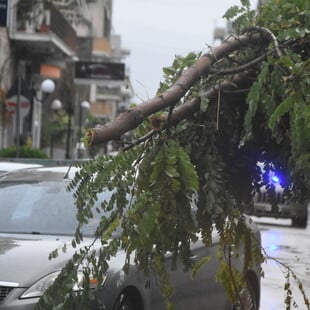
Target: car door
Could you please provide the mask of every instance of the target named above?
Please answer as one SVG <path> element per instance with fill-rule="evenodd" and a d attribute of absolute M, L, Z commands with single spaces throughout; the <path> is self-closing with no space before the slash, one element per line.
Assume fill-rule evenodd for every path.
<path fill-rule="evenodd" d="M 219 266 L 219 262 L 217 256 L 218 244 L 219 236 L 215 231 L 212 236 L 213 240 L 213 243 L 211 247 L 206 247 L 200 237 L 197 242 L 192 245 L 191 258 L 193 264 L 197 263 L 204 257 L 209 256 L 210 260 L 204 264 L 202 268 L 197 273 L 193 280 L 191 271 L 184 273 L 181 265 L 176 271 L 170 271 L 170 278 L 175 290 L 172 301 L 174 305 L 175 309 L 181 310 L 196 309 L 194 310 L 219 309 L 226 309 L 228 302 L 223 286 L 214 279 Z M 171 258 L 167 257 L 167 261 L 168 267 Z"/>

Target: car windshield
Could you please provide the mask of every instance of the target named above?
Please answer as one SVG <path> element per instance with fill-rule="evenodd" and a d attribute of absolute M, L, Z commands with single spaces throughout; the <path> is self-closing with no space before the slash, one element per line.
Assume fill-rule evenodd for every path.
<path fill-rule="evenodd" d="M 64 182 L 39 182 L 41 183 L 5 184 L 0 184 L 0 232 L 11 233 L 46 234 L 67 235 L 73 235 L 77 227 L 76 210 L 72 192 L 67 191 L 67 187 L 68 183 Z M 101 215 L 94 211 L 94 218 L 90 220 L 88 224 L 84 224 L 81 231 L 86 235 L 92 235 L 94 234 Z M 100 195 L 99 202 L 110 197 L 111 193 L 107 192 Z"/>

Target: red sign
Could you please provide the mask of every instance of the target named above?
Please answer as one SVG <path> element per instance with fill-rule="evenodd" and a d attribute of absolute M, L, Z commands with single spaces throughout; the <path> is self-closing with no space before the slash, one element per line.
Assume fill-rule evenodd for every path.
<path fill-rule="evenodd" d="M 20 109 L 21 117 L 24 117 L 29 113 L 30 109 L 30 103 L 29 99 L 21 95 L 19 99 L 20 99 Z M 6 103 L 7 105 L 7 109 L 10 114 L 14 114 L 16 113 L 17 101 L 17 96 L 15 95 L 7 99 Z"/>

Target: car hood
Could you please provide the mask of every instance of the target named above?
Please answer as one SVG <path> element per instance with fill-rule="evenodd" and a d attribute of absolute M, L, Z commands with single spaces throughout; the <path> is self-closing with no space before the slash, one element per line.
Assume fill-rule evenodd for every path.
<path fill-rule="evenodd" d="M 27 287 L 31 285 L 40 278 L 54 271 L 61 270 L 76 250 L 71 246 L 72 236 L 44 236 L 20 234 L 16 235 L 0 233 L 0 281 L 18 283 L 20 287 Z M 54 249 L 59 249 L 59 254 L 57 258 L 49 260 L 49 255 Z M 67 244 L 67 248 L 66 253 L 63 253 L 61 249 L 65 244 Z M 86 239 L 84 239 L 84 245 L 88 244 Z"/>

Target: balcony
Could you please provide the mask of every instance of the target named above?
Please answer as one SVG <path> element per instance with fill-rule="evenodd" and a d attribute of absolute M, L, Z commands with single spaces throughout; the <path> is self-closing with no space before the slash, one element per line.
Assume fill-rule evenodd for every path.
<path fill-rule="evenodd" d="M 13 40 L 17 47 L 22 49 L 23 51 L 28 50 L 33 54 L 47 54 L 74 57 L 76 52 L 77 38 L 75 30 L 56 7 L 50 2 L 45 3 L 32 0 L 28 1 L 20 1 L 12 7 L 10 9 L 9 38 Z"/>

